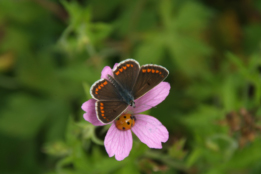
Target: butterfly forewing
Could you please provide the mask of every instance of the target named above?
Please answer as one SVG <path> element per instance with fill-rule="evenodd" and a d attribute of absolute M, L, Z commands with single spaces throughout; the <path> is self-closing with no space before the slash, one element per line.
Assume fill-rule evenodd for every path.
<path fill-rule="evenodd" d="M 132 91 L 134 85 L 139 73 L 139 69 L 140 67 L 138 62 L 132 59 L 128 59 L 118 64 L 115 70 L 113 71 L 114 77 L 121 85 L 123 88 L 130 92 Z"/>
<path fill-rule="evenodd" d="M 145 65 L 140 68 L 139 75 L 137 79 L 132 92 L 134 97 L 134 99 L 136 99 L 142 96 L 157 85 L 161 82 L 167 77 L 169 73 L 167 69 L 161 66 L 155 65 Z"/>
<path fill-rule="evenodd" d="M 115 87 L 111 82 L 106 79 L 102 79 L 97 81 L 92 85 L 92 86 L 90 90 L 92 97 L 97 100 L 114 101 L 121 101 L 122 99 L 122 98 Z"/>
<path fill-rule="evenodd" d="M 117 118 L 117 117 L 123 113 L 128 106 L 128 104 L 122 101 L 97 101 L 96 104 L 96 113 L 99 120 L 104 123 L 108 123 L 112 121 Z"/>

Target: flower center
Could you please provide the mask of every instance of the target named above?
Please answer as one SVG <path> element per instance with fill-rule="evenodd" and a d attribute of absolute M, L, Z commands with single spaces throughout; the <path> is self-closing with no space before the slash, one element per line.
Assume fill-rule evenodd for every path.
<path fill-rule="evenodd" d="M 125 114 L 121 115 L 115 122 L 116 126 L 119 130 L 123 130 L 122 131 L 131 129 L 134 125 L 136 120 L 136 117 L 131 115 L 132 114 Z"/>

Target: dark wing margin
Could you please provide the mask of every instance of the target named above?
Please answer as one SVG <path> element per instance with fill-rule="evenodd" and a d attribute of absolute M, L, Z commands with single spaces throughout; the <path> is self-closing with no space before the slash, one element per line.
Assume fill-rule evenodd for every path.
<path fill-rule="evenodd" d="M 143 65 L 140 69 L 139 75 L 137 79 L 136 83 L 133 89 L 132 93 L 134 97 L 134 99 L 140 98 L 142 96 L 150 90 L 156 86 L 161 82 L 167 77 L 169 73 L 167 69 L 161 66 L 157 65 L 147 64 L 149 65 Z"/>
<path fill-rule="evenodd" d="M 122 101 L 97 101 L 95 105 L 96 113 L 98 119 L 103 123 L 109 123 L 116 119 L 119 116 L 127 109 L 128 105 L 128 104 Z"/>
<path fill-rule="evenodd" d="M 140 66 L 138 62 L 136 60 L 132 59 L 127 59 L 127 60 L 120 62 L 117 66 L 113 71 L 114 79 L 121 84 L 121 86 L 129 92 L 131 92 L 136 81 L 139 73 Z"/>
<path fill-rule="evenodd" d="M 121 96 L 118 92 L 114 85 L 108 80 L 106 79 L 100 79 L 93 84 L 90 89 L 90 92 L 93 98 L 97 100 L 114 101 L 122 101 L 122 97 Z"/>

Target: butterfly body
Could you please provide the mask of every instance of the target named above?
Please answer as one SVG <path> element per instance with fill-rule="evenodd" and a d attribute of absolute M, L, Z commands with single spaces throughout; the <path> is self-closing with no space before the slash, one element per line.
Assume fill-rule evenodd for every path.
<path fill-rule="evenodd" d="M 117 90 L 118 88 L 118 91 L 120 95 L 121 96 L 123 101 L 125 102 L 129 105 L 133 107 L 135 107 L 134 97 L 133 96 L 130 92 L 131 91 L 129 91 L 122 87 L 123 86 L 112 77 L 113 76 L 108 75 L 108 77 L 110 81 L 114 85 Z"/>
<path fill-rule="evenodd" d="M 135 100 L 141 97 L 156 86 L 161 82 L 167 77 L 169 73 L 167 69 L 161 66 L 152 64 L 144 65 L 140 67 L 139 63 L 133 59 L 128 59 L 121 62 L 113 69 L 113 76 L 108 75 L 106 79 L 101 79 L 95 82 L 91 87 L 90 92 L 93 98 L 97 100 L 95 106 L 97 118 L 103 123 L 109 123 L 113 121 L 122 114 L 126 110 L 129 105 L 135 108 Z"/>

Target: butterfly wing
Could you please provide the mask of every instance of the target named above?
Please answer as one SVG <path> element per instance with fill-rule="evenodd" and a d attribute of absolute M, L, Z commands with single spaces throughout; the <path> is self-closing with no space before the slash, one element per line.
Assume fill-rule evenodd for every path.
<path fill-rule="evenodd" d="M 96 81 L 92 86 L 90 90 L 92 97 L 97 100 L 95 106 L 97 118 L 103 123 L 108 123 L 112 121 L 120 115 L 128 106 L 129 105 L 125 102 L 124 102 L 121 96 L 116 88 L 109 80 L 105 79 L 101 79 L 101 80 Z"/>
<path fill-rule="evenodd" d="M 162 66 L 149 64 L 150 65 L 143 65 L 140 69 L 139 74 L 134 87 L 133 88 L 132 93 L 134 97 L 134 99 L 136 99 L 142 96 L 157 85 L 161 82 L 167 77 L 169 73 L 167 69 L 163 67 Z"/>
<path fill-rule="evenodd" d="M 121 95 L 120 95 L 115 87 L 109 80 L 105 79 L 101 79 L 97 81 L 91 86 L 90 92 L 93 98 L 97 100 L 110 101 L 122 101 L 122 99 Z"/>
<path fill-rule="evenodd" d="M 114 77 L 115 80 L 121 84 L 121 86 L 129 92 L 131 92 L 136 81 L 139 73 L 140 66 L 138 62 L 132 59 L 127 59 L 127 60 L 120 62 L 117 66 L 113 71 Z"/>
<path fill-rule="evenodd" d="M 96 113 L 99 120 L 103 123 L 108 123 L 114 120 L 125 111 L 128 106 L 129 105 L 125 102 L 121 101 L 97 101 L 95 106 L 96 110 Z"/>

